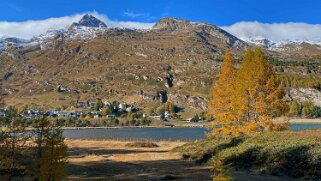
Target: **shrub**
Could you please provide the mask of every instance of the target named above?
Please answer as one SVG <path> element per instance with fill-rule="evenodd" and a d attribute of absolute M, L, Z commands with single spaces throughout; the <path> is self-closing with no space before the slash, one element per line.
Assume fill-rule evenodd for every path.
<path fill-rule="evenodd" d="M 184 158 L 198 161 L 198 162 L 209 165 L 213 165 L 218 168 L 222 167 L 225 170 L 252 170 L 282 176 L 286 176 L 296 178 L 300 178 L 321 179 L 321 149 L 320 136 L 321 130 L 317 131 L 307 131 L 293 132 L 289 131 L 279 132 L 272 132 L 262 133 L 255 136 L 239 137 L 235 138 L 209 139 L 202 141 L 193 142 L 178 148 L 175 150 L 182 153 Z"/>
<path fill-rule="evenodd" d="M 155 143 L 151 142 L 134 142 L 132 143 L 128 143 L 124 146 L 129 147 L 140 147 L 149 148 L 158 147 L 160 146 Z"/>

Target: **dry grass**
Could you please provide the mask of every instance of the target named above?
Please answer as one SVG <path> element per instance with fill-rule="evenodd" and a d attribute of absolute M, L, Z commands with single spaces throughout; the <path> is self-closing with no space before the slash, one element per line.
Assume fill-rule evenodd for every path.
<path fill-rule="evenodd" d="M 208 168 L 195 165 L 193 162 L 183 161 L 180 153 L 172 152 L 172 150 L 177 147 L 185 144 L 185 142 L 175 142 L 163 141 L 152 143 L 153 144 L 158 145 L 158 147 L 143 147 L 151 144 L 146 142 L 139 143 L 140 147 L 136 147 L 137 145 L 138 143 L 126 141 L 104 140 L 75 140 L 67 139 L 66 142 L 70 150 L 68 160 L 70 176 L 68 180 L 143 180 L 159 180 L 169 178 L 176 178 L 180 180 L 194 180 L 193 178 L 198 177 L 204 180 L 211 180 L 211 173 Z M 136 145 L 134 148 L 127 145 Z"/>

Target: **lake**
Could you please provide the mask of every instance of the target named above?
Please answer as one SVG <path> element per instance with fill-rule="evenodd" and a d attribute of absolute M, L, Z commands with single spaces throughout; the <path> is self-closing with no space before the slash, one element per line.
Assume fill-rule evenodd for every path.
<path fill-rule="evenodd" d="M 191 141 L 203 139 L 205 138 L 205 134 L 207 130 L 204 128 L 188 128 L 183 128 L 126 128 L 104 129 L 105 128 L 99 129 L 90 128 L 88 129 L 72 129 L 64 130 L 64 135 L 66 138 L 79 139 L 111 139 L 132 140 L 152 140 L 156 141 L 163 140 L 172 140 Z M 295 131 L 301 130 L 316 129 L 321 129 L 321 124 L 294 124 L 289 127 Z"/>

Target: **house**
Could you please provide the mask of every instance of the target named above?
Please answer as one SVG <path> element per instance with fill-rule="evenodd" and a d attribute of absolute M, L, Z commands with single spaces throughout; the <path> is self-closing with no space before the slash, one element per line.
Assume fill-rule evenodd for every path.
<path fill-rule="evenodd" d="M 147 118 L 147 114 L 145 113 L 143 113 L 142 117 L 145 118 Z"/>
<path fill-rule="evenodd" d="M 70 91 L 66 88 L 60 85 L 57 86 L 57 91 L 60 92 L 67 92 Z"/>
<path fill-rule="evenodd" d="M 64 116 L 66 117 L 71 118 L 77 118 L 78 117 L 77 113 L 70 112 L 72 113 L 68 113 Z"/>
<path fill-rule="evenodd" d="M 91 112 L 91 113 L 94 119 L 95 118 L 101 118 L 102 116 L 100 113 L 96 112 Z"/>
<path fill-rule="evenodd" d="M 89 102 L 89 107 L 90 109 L 94 109 L 95 105 L 95 102 Z"/>
<path fill-rule="evenodd" d="M 0 111 L 0 117 L 5 117 L 6 115 L 7 114 L 3 111 Z"/>
<path fill-rule="evenodd" d="M 82 108 L 86 106 L 86 103 L 84 102 L 78 102 L 77 105 L 78 108 Z"/>
<path fill-rule="evenodd" d="M 169 111 L 165 111 L 164 114 L 164 118 L 166 119 L 170 119 L 171 117 L 171 113 L 170 115 Z"/>
<path fill-rule="evenodd" d="M 118 108 L 121 110 L 123 110 L 128 106 L 124 103 L 120 103 L 122 104 L 119 104 Z"/>
<path fill-rule="evenodd" d="M 187 122 L 198 122 L 196 118 L 189 118 L 188 117 Z"/>
<path fill-rule="evenodd" d="M 162 117 L 157 115 L 154 113 L 150 116 L 150 117 L 154 119 L 161 120 Z"/>
<path fill-rule="evenodd" d="M 111 103 L 107 101 L 104 102 L 105 107 L 107 107 L 111 106 Z"/>
<path fill-rule="evenodd" d="M 110 114 L 105 116 L 107 117 L 105 118 L 113 118 L 111 119 L 116 118 L 116 115 L 114 114 Z"/>

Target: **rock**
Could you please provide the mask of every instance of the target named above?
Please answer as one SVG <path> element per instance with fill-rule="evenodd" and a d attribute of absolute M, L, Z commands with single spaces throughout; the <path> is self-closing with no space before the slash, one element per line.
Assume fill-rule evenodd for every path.
<path fill-rule="evenodd" d="M 294 88 L 289 91 L 289 96 L 293 99 L 295 99 L 299 101 L 300 102 L 311 102 L 317 106 L 320 106 L 321 108 L 321 92 L 315 89 L 309 88 Z"/>
<path fill-rule="evenodd" d="M 173 75 L 168 73 L 166 79 L 165 86 L 168 88 L 172 88 L 173 86 L 173 82 L 174 78 Z"/>
<path fill-rule="evenodd" d="M 154 99 L 156 99 L 160 101 L 162 103 L 166 103 L 168 99 L 167 91 L 158 91 Z"/>
<path fill-rule="evenodd" d="M 176 85 L 179 86 L 183 86 L 185 83 L 186 82 L 182 80 L 178 80 L 180 81 L 177 81 Z"/>
<path fill-rule="evenodd" d="M 13 72 L 8 72 L 4 75 L 3 79 L 5 80 L 8 80 L 13 74 Z"/>
<path fill-rule="evenodd" d="M 143 78 L 144 80 L 148 80 L 149 78 L 149 76 L 144 75 Z"/>

